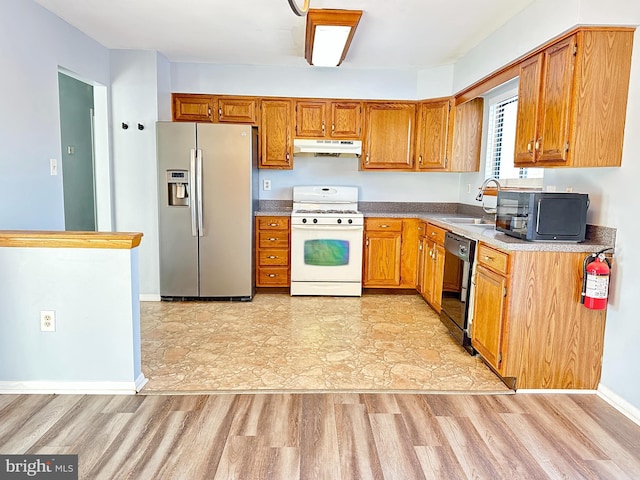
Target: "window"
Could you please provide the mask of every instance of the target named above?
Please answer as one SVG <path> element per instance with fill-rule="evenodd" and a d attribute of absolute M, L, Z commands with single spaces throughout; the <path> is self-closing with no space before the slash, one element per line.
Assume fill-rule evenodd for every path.
<path fill-rule="evenodd" d="M 507 91 L 501 88 L 502 92 L 486 98 L 488 108 L 485 177 L 498 177 L 503 185 L 518 186 L 541 186 L 544 169 L 540 168 L 518 168 L 513 165 L 515 146 L 516 123 L 518 102 L 517 89 L 511 83 Z"/>

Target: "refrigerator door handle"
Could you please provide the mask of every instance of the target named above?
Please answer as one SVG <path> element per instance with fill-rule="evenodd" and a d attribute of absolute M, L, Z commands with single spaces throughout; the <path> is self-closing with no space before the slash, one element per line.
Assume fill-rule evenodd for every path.
<path fill-rule="evenodd" d="M 198 224 L 198 234 L 200 237 L 204 236 L 203 219 L 203 201 L 202 194 L 203 196 L 202 171 L 203 166 L 202 157 L 202 150 L 198 148 L 196 157 L 197 161 L 196 179 L 197 187 L 197 202 Z"/>
<path fill-rule="evenodd" d="M 192 231 L 192 236 L 198 236 L 197 223 L 197 208 L 196 203 L 194 200 L 194 196 L 196 181 L 196 150 L 191 148 L 190 153 L 190 164 L 189 179 L 190 189 L 189 194 L 191 198 L 190 201 L 191 225 Z"/>

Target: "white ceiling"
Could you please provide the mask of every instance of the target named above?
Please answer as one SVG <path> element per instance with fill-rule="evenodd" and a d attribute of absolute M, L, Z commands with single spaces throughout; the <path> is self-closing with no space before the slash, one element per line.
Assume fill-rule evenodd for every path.
<path fill-rule="evenodd" d="M 207 63 L 294 66 L 305 66 L 304 53 L 305 18 L 296 16 L 285 0 L 37 0 L 41 5 L 110 49 L 149 49 L 159 51 L 172 62 L 203 62 Z M 428 68 L 453 63 L 534 0 L 310 0 L 311 8 L 359 9 L 364 11 L 347 57 L 340 68 Z"/>

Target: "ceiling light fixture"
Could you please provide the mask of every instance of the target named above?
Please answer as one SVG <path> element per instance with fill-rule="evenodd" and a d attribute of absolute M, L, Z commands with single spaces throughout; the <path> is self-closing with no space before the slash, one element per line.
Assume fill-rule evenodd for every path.
<path fill-rule="evenodd" d="M 305 57 L 310 65 L 319 66 L 339 66 L 345 57 L 362 14 L 362 10 L 309 9 L 307 13 L 305 47 Z"/>
<path fill-rule="evenodd" d="M 305 16 L 309 10 L 309 6 L 310 0 L 305 0 L 301 1 L 295 0 L 288 0 L 291 8 L 296 15 L 301 16 Z"/>

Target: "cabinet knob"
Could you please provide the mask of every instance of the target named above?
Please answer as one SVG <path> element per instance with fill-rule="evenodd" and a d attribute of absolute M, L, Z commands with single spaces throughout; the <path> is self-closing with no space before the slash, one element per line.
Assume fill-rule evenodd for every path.
<path fill-rule="evenodd" d="M 332 122 L 332 134 L 335 130 L 335 126 Z"/>
<path fill-rule="evenodd" d="M 527 150 L 528 152 L 532 152 L 533 148 L 533 140 L 531 140 L 531 141 L 527 143 Z"/>
<path fill-rule="evenodd" d="M 290 155 L 287 151 L 286 156 L 286 162 L 289 163 L 290 159 Z"/>
<path fill-rule="evenodd" d="M 495 257 L 489 256 L 487 255 L 484 257 L 485 261 L 493 261 Z"/>
<path fill-rule="evenodd" d="M 535 143 L 535 150 L 538 151 L 540 150 L 542 141 L 542 137 L 540 137 Z"/>
<path fill-rule="evenodd" d="M 423 162 L 422 158 L 422 155 L 420 155 L 418 161 L 418 162 L 421 166 Z"/>

